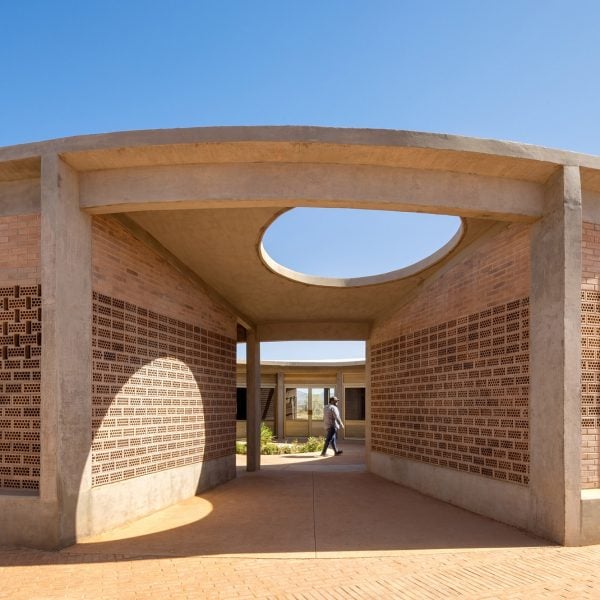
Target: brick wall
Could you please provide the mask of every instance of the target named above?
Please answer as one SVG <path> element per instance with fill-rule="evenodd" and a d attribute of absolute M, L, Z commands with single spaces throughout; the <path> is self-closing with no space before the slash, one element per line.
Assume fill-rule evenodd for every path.
<path fill-rule="evenodd" d="M 93 486 L 97 486 L 150 473 L 233 454 L 235 441 L 236 383 L 236 323 L 234 318 L 208 298 L 198 286 L 173 268 L 158 254 L 137 240 L 117 221 L 107 217 L 95 217 L 93 223 L 93 371 L 92 424 L 93 428 L 92 467 Z"/>
<path fill-rule="evenodd" d="M 581 470 L 582 488 L 600 488 L 600 224 L 584 223 L 582 233 L 582 282 L 581 297 L 582 319 L 582 359 L 581 363 L 582 405 L 581 411 L 582 425 L 582 461 Z"/>
<path fill-rule="evenodd" d="M 0 489 L 38 491 L 40 474 L 40 429 L 41 325 L 40 250 L 40 215 L 21 215 L 0 218 Z"/>
<path fill-rule="evenodd" d="M 529 456 L 528 433 L 529 375 L 529 252 L 530 239 L 528 226 L 513 224 L 473 249 L 433 281 L 425 284 L 418 295 L 389 318 L 376 324 L 371 341 L 371 444 L 374 451 L 521 484 L 528 484 Z"/>

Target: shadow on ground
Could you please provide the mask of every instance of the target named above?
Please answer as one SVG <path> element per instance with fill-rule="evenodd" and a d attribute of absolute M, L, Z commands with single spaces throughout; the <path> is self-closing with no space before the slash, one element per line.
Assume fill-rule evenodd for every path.
<path fill-rule="evenodd" d="M 490 548 L 537 547 L 552 544 L 516 529 L 425 496 L 366 472 L 361 444 L 346 444 L 346 453 L 341 457 L 264 457 L 263 469 L 256 473 L 246 473 L 242 465 L 238 469 L 238 478 L 203 494 L 125 526 L 92 538 L 53 554 L 55 563 L 58 557 L 68 563 L 90 560 L 90 555 L 118 560 L 140 560 L 159 557 L 208 556 L 285 556 L 289 558 L 388 555 L 409 551 L 442 550 L 455 551 Z"/>

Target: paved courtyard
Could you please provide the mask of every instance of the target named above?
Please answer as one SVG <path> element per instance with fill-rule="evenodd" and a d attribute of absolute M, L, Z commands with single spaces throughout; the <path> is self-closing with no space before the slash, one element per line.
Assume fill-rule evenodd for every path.
<path fill-rule="evenodd" d="M 265 457 L 260 473 L 246 474 L 241 459 L 237 480 L 133 523 L 58 552 L 45 552 L 22 549 L 0 549 L 0 598 L 18 599 L 251 598 L 317 599 L 368 598 L 600 598 L 600 546 L 563 548 L 385 481 L 366 472 L 362 445 L 346 442 L 343 456 Z"/>

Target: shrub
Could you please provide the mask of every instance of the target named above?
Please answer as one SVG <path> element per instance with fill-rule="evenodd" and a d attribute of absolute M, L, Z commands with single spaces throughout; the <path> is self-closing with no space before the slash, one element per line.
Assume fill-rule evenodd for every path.
<path fill-rule="evenodd" d="M 272 430 L 262 422 L 260 430 L 260 453 L 264 455 L 287 454 L 306 453 L 322 451 L 324 443 L 324 437 L 309 437 L 307 441 L 303 443 L 298 442 L 298 440 L 294 440 L 291 444 L 279 444 L 274 442 L 274 436 Z M 236 454 L 247 455 L 247 442 L 236 441 Z"/>
<path fill-rule="evenodd" d="M 261 422 L 260 435 L 260 442 L 261 448 L 266 445 L 272 443 L 274 435 L 271 429 L 265 424 Z"/>
<path fill-rule="evenodd" d="M 281 454 L 280 446 L 274 443 L 270 442 L 261 446 L 261 454 L 266 455 L 270 455 Z"/>
<path fill-rule="evenodd" d="M 302 445 L 302 449 L 301 452 L 311 452 L 322 451 L 324 445 L 324 441 L 323 437 L 315 438 L 317 437 L 309 437 L 306 443 Z"/>

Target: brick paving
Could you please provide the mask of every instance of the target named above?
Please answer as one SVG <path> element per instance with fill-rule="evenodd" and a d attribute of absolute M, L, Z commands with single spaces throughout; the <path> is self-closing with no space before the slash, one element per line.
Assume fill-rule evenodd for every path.
<path fill-rule="evenodd" d="M 244 474 L 235 481 L 135 523 L 58 552 L 0 548 L 0 598 L 9 600 L 192 598 L 236 599 L 251 598 L 302 600 L 396 598 L 421 600 L 447 598 L 497 599 L 554 598 L 600 599 L 600 546 L 565 548 L 552 545 L 513 529 L 415 494 L 366 474 L 354 463 L 351 450 L 344 462 L 332 458 L 303 460 L 269 458 L 260 474 Z M 331 476 L 348 479 L 361 512 L 366 501 L 374 505 L 371 528 L 367 522 L 348 528 L 341 526 L 346 516 L 352 517 L 350 504 L 340 504 L 323 493 Z M 300 514 L 314 516 L 301 526 L 311 534 L 292 531 L 272 548 L 262 543 L 278 536 L 272 525 L 281 526 L 276 507 L 283 505 L 293 512 L 293 497 L 298 496 L 305 505 L 309 489 L 314 489 L 312 509 Z M 395 547 L 383 533 L 403 513 L 425 503 L 423 518 L 432 526 L 419 525 L 421 534 L 418 544 L 413 541 L 414 532 L 398 533 Z M 337 545 L 319 535 L 323 518 L 331 518 L 324 508 L 338 505 L 341 521 L 337 523 Z M 272 522 L 269 509 L 243 519 L 232 507 L 242 504 L 250 512 L 270 500 L 274 509 Z M 398 511 L 393 513 L 385 495 L 397 491 Z M 221 529 L 224 543 L 212 546 L 207 539 Z M 188 522 L 193 515 L 201 516 L 198 521 L 213 522 L 212 528 Z M 439 533 L 441 521 L 451 519 L 456 527 Z M 258 536 L 254 544 L 245 544 L 243 537 Z M 292 530 L 302 521 L 290 519 Z M 281 486 L 274 497 L 273 482 Z M 294 492 L 285 496 L 286 485 Z"/>

